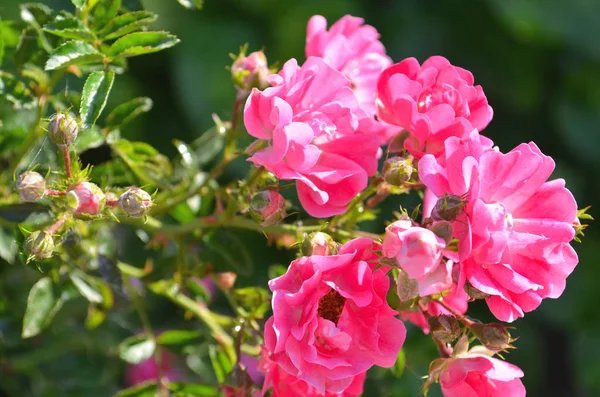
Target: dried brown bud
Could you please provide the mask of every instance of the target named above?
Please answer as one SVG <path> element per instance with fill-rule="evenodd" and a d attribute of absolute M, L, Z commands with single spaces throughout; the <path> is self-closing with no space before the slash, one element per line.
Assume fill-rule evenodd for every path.
<path fill-rule="evenodd" d="M 460 336 L 461 330 L 460 326 L 458 322 L 455 317 L 448 315 L 440 315 L 438 316 L 432 316 L 428 318 L 428 321 L 431 332 L 434 337 L 445 344 L 449 344 L 455 340 Z"/>
<path fill-rule="evenodd" d="M 445 241 L 448 245 L 452 239 L 453 232 L 453 228 L 451 223 L 447 221 L 439 221 L 431 225 L 430 230 Z"/>
<path fill-rule="evenodd" d="M 514 340 L 508 330 L 507 327 L 500 323 L 481 324 L 477 323 L 470 327 L 473 333 L 488 350 L 499 352 L 513 347 L 511 344 Z"/>
<path fill-rule="evenodd" d="M 462 214 L 464 208 L 467 202 L 463 197 L 454 195 L 450 195 L 446 194 L 438 199 L 431 213 L 431 218 L 435 221 L 452 221 Z"/>

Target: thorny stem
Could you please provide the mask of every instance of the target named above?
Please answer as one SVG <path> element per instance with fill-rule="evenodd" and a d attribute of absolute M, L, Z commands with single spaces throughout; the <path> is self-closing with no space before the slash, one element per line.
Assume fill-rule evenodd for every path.
<path fill-rule="evenodd" d="M 436 303 L 440 305 L 447 310 L 453 315 L 460 321 L 464 323 L 467 327 L 471 328 L 475 323 L 475 322 L 469 319 L 465 316 L 458 312 L 453 308 L 445 303 L 442 298 L 438 300 L 435 300 Z"/>
<path fill-rule="evenodd" d="M 441 341 L 436 338 L 435 338 L 432 333 L 432 338 L 436 344 L 439 354 L 441 358 L 448 358 L 452 356 L 452 349 Z M 418 300 L 418 305 L 421 311 L 427 320 L 430 316 L 431 317 L 426 306 L 425 306 L 423 302 L 419 301 Z"/>
<path fill-rule="evenodd" d="M 68 217 L 68 213 L 64 213 L 56 222 L 46 229 L 46 232 L 50 234 L 55 234 L 64 224 Z"/>
<path fill-rule="evenodd" d="M 48 196 L 62 196 L 66 195 L 66 192 L 52 189 L 48 189 L 45 191 L 45 195 Z"/>
<path fill-rule="evenodd" d="M 123 283 L 126 288 L 128 294 L 131 299 L 146 334 L 151 337 L 156 344 L 157 339 L 148 316 L 143 307 L 143 302 L 139 299 L 139 295 L 131 283 L 128 276 L 122 273 L 122 277 Z M 160 347 L 155 347 L 154 352 L 154 357 L 157 368 L 157 384 L 159 385 L 160 397 L 168 397 L 169 394 L 166 383 L 168 381 L 164 376 L 162 362 L 162 353 Z"/>
<path fill-rule="evenodd" d="M 225 352 L 233 362 L 237 359 L 234 342 L 231 336 L 225 332 L 219 323 L 220 316 L 213 313 L 204 305 L 190 298 L 180 291 L 176 284 L 174 285 L 165 281 L 161 281 L 151 284 L 149 287 L 153 292 L 159 295 L 165 296 L 178 305 L 192 313 L 204 323 L 210 330 L 213 337 L 223 348 Z"/>
<path fill-rule="evenodd" d="M 64 161 L 66 175 L 69 180 L 72 176 L 72 169 L 70 153 L 69 148 L 62 148 L 62 152 Z"/>

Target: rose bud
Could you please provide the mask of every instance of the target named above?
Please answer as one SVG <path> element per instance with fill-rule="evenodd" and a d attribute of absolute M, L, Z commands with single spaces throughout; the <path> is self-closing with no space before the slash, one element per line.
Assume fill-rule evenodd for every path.
<path fill-rule="evenodd" d="M 264 227 L 276 224 L 285 218 L 286 214 L 285 207 L 285 200 L 282 195 L 275 191 L 271 190 L 267 190 L 258 193 L 253 197 L 250 203 L 250 213 L 253 219 L 262 226 Z"/>
<path fill-rule="evenodd" d="M 149 211 L 153 204 L 151 195 L 142 189 L 136 187 L 132 187 L 120 196 L 119 205 L 124 212 L 133 217 L 142 217 Z"/>
<path fill-rule="evenodd" d="M 332 237 L 325 233 L 321 232 L 314 232 L 305 236 L 302 246 L 302 254 L 305 256 L 320 255 L 324 256 L 329 255 L 336 255 L 338 250 L 338 244 L 334 241 Z"/>
<path fill-rule="evenodd" d="M 28 261 L 32 260 L 41 261 L 48 259 L 53 256 L 54 247 L 55 247 L 52 235 L 44 231 L 38 231 L 33 232 L 25 239 L 23 248 L 26 255 L 28 255 Z"/>
<path fill-rule="evenodd" d="M 78 135 L 78 125 L 75 119 L 67 114 L 62 114 L 58 113 L 51 116 L 48 127 L 49 137 L 52 142 L 61 148 L 65 148 L 71 145 Z"/>
<path fill-rule="evenodd" d="M 67 192 L 66 201 L 70 211 L 79 215 L 81 214 L 94 215 L 101 213 L 104 208 L 105 202 L 105 196 L 101 189 L 95 184 L 88 182 L 81 182 Z"/>
<path fill-rule="evenodd" d="M 401 186 L 408 181 L 409 181 L 413 173 L 412 160 L 411 158 L 395 157 L 387 159 L 384 163 L 382 174 L 384 180 L 389 184 L 393 186 Z"/>
<path fill-rule="evenodd" d="M 217 281 L 219 286 L 224 290 L 230 290 L 234 285 L 237 278 L 237 277 L 236 273 L 230 272 L 219 272 L 221 273 L 217 273 Z"/>
<path fill-rule="evenodd" d="M 16 189 L 22 201 L 33 202 L 40 200 L 45 196 L 46 184 L 43 176 L 35 171 L 26 171 L 19 176 L 16 183 Z"/>
<path fill-rule="evenodd" d="M 252 53 L 247 56 L 242 52 L 235 60 L 231 67 L 232 78 L 235 84 L 240 88 L 247 91 L 254 87 L 261 89 L 265 89 L 268 85 L 266 77 L 271 73 L 268 68 L 266 56 L 262 51 L 258 51 Z"/>
<path fill-rule="evenodd" d="M 454 221 L 457 217 L 461 215 L 466 204 L 466 200 L 462 197 L 454 195 L 446 194 L 438 199 L 431 213 L 431 218 L 435 221 Z"/>

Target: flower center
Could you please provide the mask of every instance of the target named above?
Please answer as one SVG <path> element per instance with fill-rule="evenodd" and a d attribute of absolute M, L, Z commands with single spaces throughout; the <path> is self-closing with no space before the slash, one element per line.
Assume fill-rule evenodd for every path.
<path fill-rule="evenodd" d="M 454 109 L 456 117 L 468 117 L 470 113 L 469 107 L 467 102 L 463 100 L 462 95 L 453 86 L 446 84 L 439 85 L 436 85 L 425 90 L 421 94 L 418 99 L 418 111 L 423 114 L 433 107 L 442 104 L 448 104 Z"/>
<path fill-rule="evenodd" d="M 318 309 L 318 317 L 328 320 L 332 322 L 337 326 L 339 320 L 343 310 L 346 300 L 343 296 L 336 291 L 332 289 L 325 295 L 319 300 Z"/>

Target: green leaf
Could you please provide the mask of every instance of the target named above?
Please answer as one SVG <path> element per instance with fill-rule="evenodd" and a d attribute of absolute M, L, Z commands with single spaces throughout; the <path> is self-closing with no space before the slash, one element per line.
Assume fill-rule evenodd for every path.
<path fill-rule="evenodd" d="M 170 391 L 174 392 L 174 397 L 218 397 L 222 395 L 218 388 L 213 386 L 197 384 L 187 384 L 174 382 L 170 382 L 168 386 Z"/>
<path fill-rule="evenodd" d="M 102 303 L 103 299 L 101 294 L 95 290 L 82 278 L 80 274 L 76 274 L 74 272 L 69 275 L 73 283 L 80 293 L 83 296 L 89 301 L 95 303 Z"/>
<path fill-rule="evenodd" d="M 219 347 L 214 345 L 209 345 L 209 355 L 213 368 L 214 372 L 219 384 L 225 383 L 227 375 L 231 373 L 233 369 L 233 364 L 225 352 Z"/>
<path fill-rule="evenodd" d="M 182 330 L 170 330 L 162 333 L 157 337 L 158 344 L 165 345 L 190 344 L 188 343 L 196 342 L 202 338 L 202 334 L 200 331 Z"/>
<path fill-rule="evenodd" d="M 225 230 L 216 230 L 211 233 L 207 233 L 202 240 L 201 259 L 213 265 L 216 271 L 233 271 L 243 276 L 250 276 L 253 272 L 253 262 L 247 247 L 236 235 L 229 231 Z"/>
<path fill-rule="evenodd" d="M 161 154 L 149 144 L 142 142 L 131 142 L 122 138 L 111 146 L 115 152 L 125 163 L 142 184 L 159 185 L 165 185 L 167 176 L 171 175 L 172 171 L 169 159 L 165 156 Z"/>
<path fill-rule="evenodd" d="M 112 40 L 141 29 L 142 27 L 150 24 L 156 21 L 157 17 L 155 13 L 148 11 L 137 11 L 120 15 L 111 20 L 102 30 L 99 34 L 104 40 Z"/>
<path fill-rule="evenodd" d="M 15 261 L 18 250 L 17 245 L 14 239 L 14 235 L 13 231 L 4 228 L 0 228 L 0 257 L 9 263 L 13 263 Z"/>
<path fill-rule="evenodd" d="M 116 17 L 117 14 L 121 5 L 121 0 L 100 0 L 94 8 L 93 14 L 94 16 L 94 25 L 96 29 L 100 28 L 104 26 Z"/>
<path fill-rule="evenodd" d="M 139 335 L 137 336 L 133 336 L 126 339 L 118 346 L 119 357 L 130 364 L 137 364 L 151 357 L 154 353 L 156 345 L 154 340 L 144 335 Z"/>
<path fill-rule="evenodd" d="M 145 97 L 139 97 L 133 99 L 118 106 L 106 117 L 105 124 L 105 128 L 110 131 L 121 127 L 143 113 L 150 111 L 153 105 L 153 101 L 149 98 Z"/>
<path fill-rule="evenodd" d="M 25 3 L 20 5 L 20 11 L 21 19 L 25 22 L 32 25 L 39 27 L 43 26 L 45 24 L 51 19 L 52 11 L 49 7 L 43 4 L 39 3 Z"/>
<path fill-rule="evenodd" d="M 151 53 L 172 47 L 181 41 L 176 37 L 166 32 L 137 32 L 135 33 L 131 33 L 115 41 L 108 50 L 108 54 L 112 57 L 128 57 Z"/>
<path fill-rule="evenodd" d="M 14 54 L 14 61 L 17 66 L 21 66 L 28 62 L 39 49 L 38 42 L 38 35 L 36 31 L 33 27 L 28 27 L 22 31 L 21 35 Z"/>
<path fill-rule="evenodd" d="M 271 294 L 266 290 L 259 287 L 247 287 L 245 288 L 235 289 L 231 292 L 234 298 L 243 309 L 256 319 L 262 319 L 271 306 Z"/>
<path fill-rule="evenodd" d="M 86 4 L 86 0 L 71 0 L 71 1 L 75 7 L 79 9 L 83 9 Z"/>
<path fill-rule="evenodd" d="M 56 48 L 51 54 L 45 66 L 45 70 L 52 70 L 76 64 L 99 63 L 103 61 L 104 55 L 91 45 L 82 41 L 69 41 Z"/>
<path fill-rule="evenodd" d="M 202 9 L 204 1 L 205 0 L 178 0 L 179 3 L 187 9 L 198 10 Z"/>
<path fill-rule="evenodd" d="M 80 271 L 72 271 L 69 275 L 74 285 L 82 296 L 86 298 L 90 303 L 100 304 L 103 308 L 108 309 L 112 307 L 113 303 L 113 295 L 111 290 L 103 280 L 86 274 Z"/>
<path fill-rule="evenodd" d="M 84 25 L 79 20 L 74 17 L 66 17 L 63 15 L 58 15 L 55 20 L 45 25 L 43 29 L 46 32 L 59 37 L 70 39 L 86 41 L 91 41 L 95 40 L 94 34 Z"/>
<path fill-rule="evenodd" d="M 107 141 L 105 137 L 97 126 L 94 126 L 81 133 L 75 141 L 73 146 L 76 153 L 81 153 L 89 149 L 96 148 L 102 145 Z"/>
<path fill-rule="evenodd" d="M 134 386 L 121 391 L 115 394 L 113 397 L 156 397 L 158 388 L 155 382 L 146 382 L 139 385 Z"/>
<path fill-rule="evenodd" d="M 54 291 L 54 287 L 52 281 L 49 277 L 44 277 L 37 282 L 31 289 L 27 301 L 27 307 L 24 316 L 22 334 L 22 338 L 29 338 L 39 334 L 44 327 L 48 324 L 51 319 L 53 310 L 57 302 L 57 298 Z"/>
<path fill-rule="evenodd" d="M 199 165 L 201 166 L 205 165 L 214 159 L 223 149 L 225 141 L 225 132 L 223 128 L 219 126 L 215 126 L 205 132 L 198 138 L 192 142 L 190 146 L 192 147 L 195 154 L 195 158 Z"/>
<path fill-rule="evenodd" d="M 52 10 L 44 4 L 36 3 L 25 3 L 20 6 L 21 10 L 21 18 L 35 30 L 39 37 L 42 48 L 47 52 L 52 51 L 52 45 L 49 43 L 44 34 L 41 27 L 49 21 L 51 17 Z"/>
<path fill-rule="evenodd" d="M 391 373 L 397 378 L 400 378 L 403 374 L 405 369 L 406 363 L 405 353 L 403 349 L 402 348 L 399 352 L 397 359 L 395 363 L 390 369 Z"/>
<path fill-rule="evenodd" d="M 115 72 L 111 70 L 106 72 L 98 71 L 91 73 L 85 83 L 82 93 L 80 113 L 81 122 L 86 125 L 94 125 L 104 108 L 114 81 Z"/>

